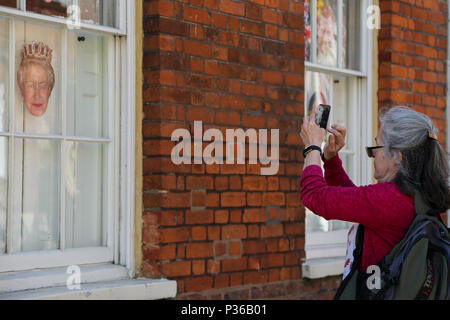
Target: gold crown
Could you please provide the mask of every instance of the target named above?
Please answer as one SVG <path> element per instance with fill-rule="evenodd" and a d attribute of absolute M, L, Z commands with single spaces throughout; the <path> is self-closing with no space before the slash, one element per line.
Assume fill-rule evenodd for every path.
<path fill-rule="evenodd" d="M 24 45 L 23 46 L 21 50 L 21 55 L 22 59 L 35 59 L 44 60 L 46 63 L 51 64 L 52 57 L 52 53 L 53 51 L 45 44 L 41 42 L 35 41 L 32 42 Z"/>

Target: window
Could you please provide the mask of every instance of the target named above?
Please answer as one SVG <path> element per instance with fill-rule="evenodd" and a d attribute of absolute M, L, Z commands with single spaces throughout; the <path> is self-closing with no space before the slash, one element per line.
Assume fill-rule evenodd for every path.
<path fill-rule="evenodd" d="M 305 2 L 305 114 L 311 112 L 314 106 L 322 103 L 332 105 L 329 124 L 335 123 L 347 127 L 346 146 L 339 154 L 346 172 L 356 185 L 369 184 L 371 162 L 361 156 L 361 146 L 371 140 L 371 95 L 370 62 L 371 33 L 365 26 L 364 14 L 370 1 L 334 0 L 310 0 Z M 305 224 L 305 242 L 306 260 L 303 266 L 303 276 L 313 278 L 342 273 L 346 248 L 347 232 L 352 223 L 334 220 L 327 221 L 306 209 Z"/>
<path fill-rule="evenodd" d="M 131 249 L 132 190 L 134 163 L 133 129 L 135 88 L 134 83 L 134 40 L 133 1 L 60 0 L 56 1 L 32 0 L 0 0 L 0 273 L 65 267 L 70 265 L 117 264 L 132 268 Z M 27 288 L 3 288 L 0 282 L 0 292 Z"/>

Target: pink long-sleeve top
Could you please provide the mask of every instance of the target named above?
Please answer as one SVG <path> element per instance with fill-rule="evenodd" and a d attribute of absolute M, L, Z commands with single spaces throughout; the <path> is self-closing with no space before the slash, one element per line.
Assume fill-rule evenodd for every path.
<path fill-rule="evenodd" d="M 359 223 L 365 227 L 362 260 L 359 270 L 364 271 L 368 266 L 377 264 L 400 240 L 406 232 L 415 215 L 414 199 L 402 193 L 393 182 L 380 183 L 366 186 L 355 186 L 346 173 L 339 155 L 324 162 L 325 178 L 319 165 L 310 165 L 303 170 L 300 184 L 301 188 L 300 196 L 303 204 L 314 213 L 328 220 L 340 220 Z"/>

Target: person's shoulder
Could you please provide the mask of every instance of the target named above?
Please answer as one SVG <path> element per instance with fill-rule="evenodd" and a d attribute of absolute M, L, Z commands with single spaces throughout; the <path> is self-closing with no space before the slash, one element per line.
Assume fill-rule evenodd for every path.
<path fill-rule="evenodd" d="M 380 200 L 384 200 L 383 202 L 387 201 L 391 201 L 393 205 L 400 204 L 405 205 L 409 207 L 414 207 L 414 199 L 411 197 L 401 192 L 394 182 L 384 182 L 382 183 L 372 184 L 363 187 L 375 198 L 379 198 Z"/>

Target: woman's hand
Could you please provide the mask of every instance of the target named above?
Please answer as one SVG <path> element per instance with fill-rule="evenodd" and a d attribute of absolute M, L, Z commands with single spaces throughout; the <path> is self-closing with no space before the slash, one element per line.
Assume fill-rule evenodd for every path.
<path fill-rule="evenodd" d="M 305 116 L 304 119 L 300 134 L 306 148 L 312 145 L 316 145 L 320 147 L 323 141 L 326 134 L 326 131 L 315 123 L 315 107 L 311 113 L 311 116 Z"/>
<path fill-rule="evenodd" d="M 324 148 L 323 153 L 325 159 L 328 160 L 336 156 L 341 149 L 345 146 L 345 142 L 346 130 L 344 127 L 333 124 L 330 129 L 327 130 L 332 134 L 329 137 L 327 142 Z"/>

